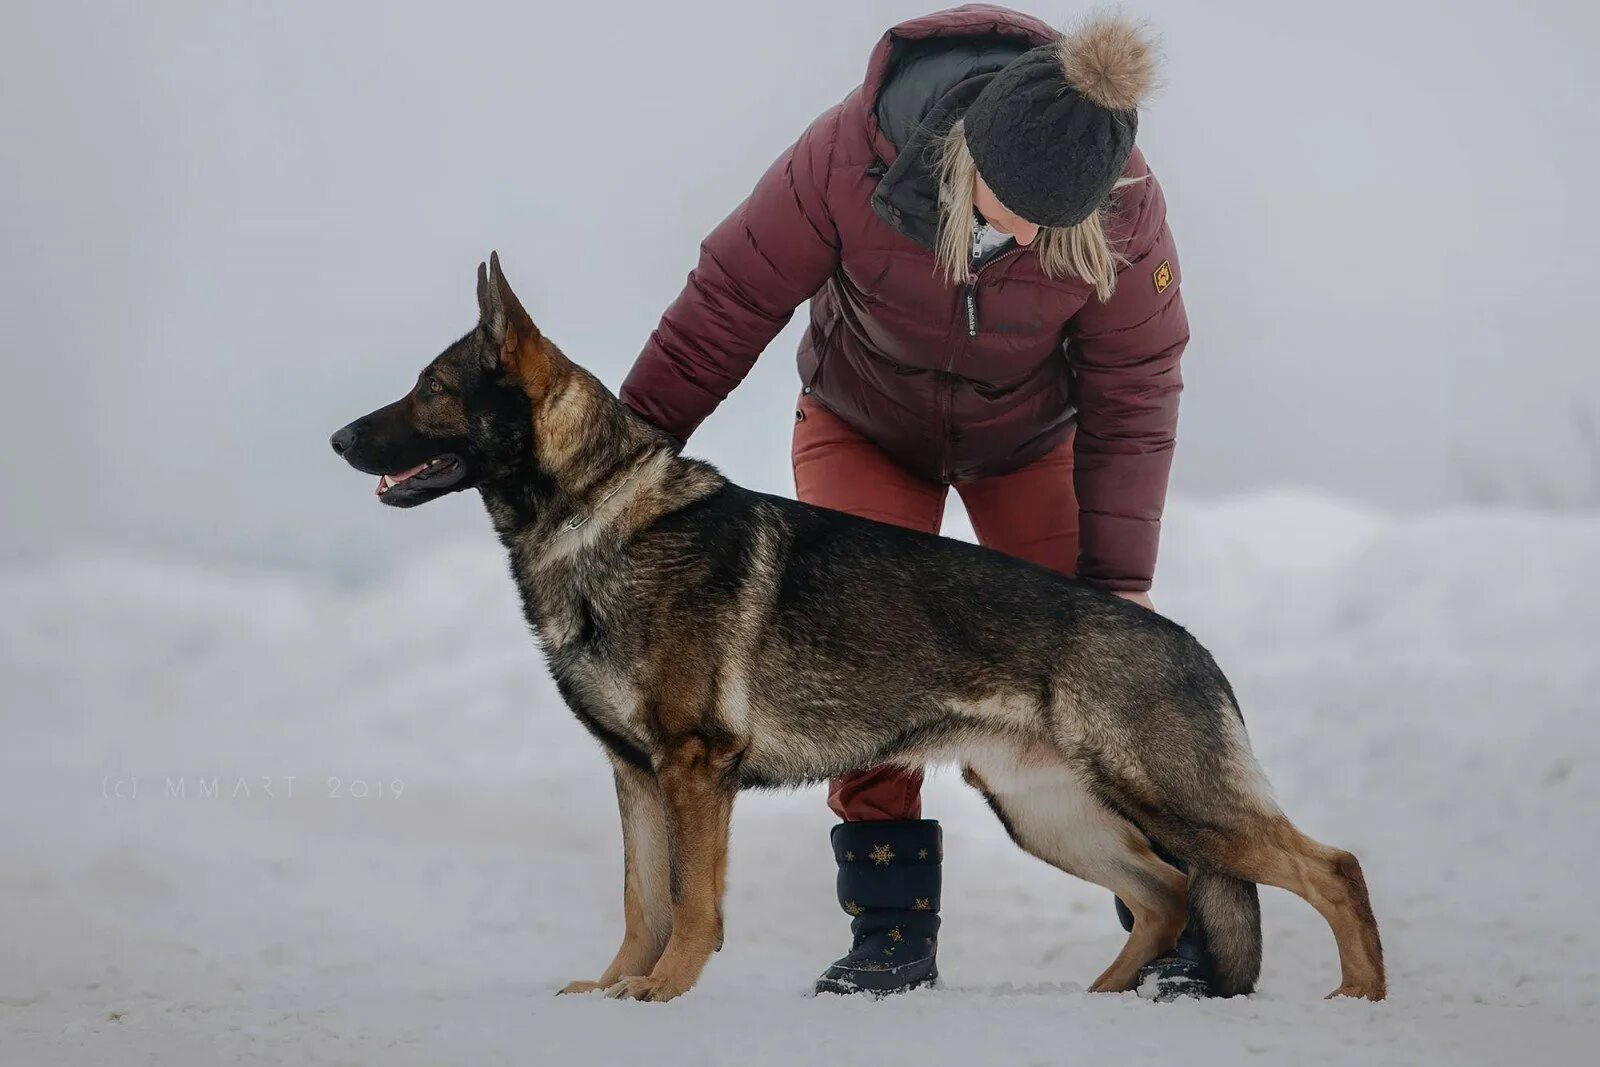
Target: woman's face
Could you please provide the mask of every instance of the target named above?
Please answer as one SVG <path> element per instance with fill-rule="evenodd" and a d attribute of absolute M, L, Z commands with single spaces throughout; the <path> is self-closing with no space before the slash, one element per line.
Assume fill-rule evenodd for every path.
<path fill-rule="evenodd" d="M 1031 244 L 1038 235 L 1040 227 L 1023 219 L 1002 205 L 980 174 L 975 179 L 974 206 L 989 225 L 998 230 L 1011 236 L 1018 246 L 1026 247 Z"/>

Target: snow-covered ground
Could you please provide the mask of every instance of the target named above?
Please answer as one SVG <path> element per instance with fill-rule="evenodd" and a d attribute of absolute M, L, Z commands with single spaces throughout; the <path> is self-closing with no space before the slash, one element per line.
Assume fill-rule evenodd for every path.
<path fill-rule="evenodd" d="M 349 589 L 298 576 L 206 570 L 120 558 L 72 558 L 0 578 L 0 1064 L 224 1063 L 1234 1064 L 1590 1063 L 1600 1036 L 1600 961 L 1595 824 L 1600 808 L 1600 518 L 1465 511 L 1401 520 L 1327 500 L 1278 493 L 1232 503 L 1171 507 L 1156 602 L 1210 645 L 1235 682 L 1258 749 L 1289 813 L 1311 833 L 1362 855 L 1386 941 L 1392 999 L 1379 1005 L 1321 1000 L 1337 981 L 1332 939 L 1304 904 L 1265 890 L 1267 964 L 1260 994 L 1233 1002 L 1162 1004 L 1083 991 L 1121 942 L 1107 896 L 1023 856 L 950 770 L 935 776 L 926 807 L 947 826 L 945 988 L 883 1002 L 805 996 L 814 973 L 844 946 L 820 791 L 742 797 L 736 819 L 726 946 L 691 995 L 664 1006 L 550 995 L 570 978 L 597 976 L 620 934 L 619 837 L 606 766 L 544 676 L 488 531 L 471 545 L 408 550 L 409 565 L 375 588 Z"/>

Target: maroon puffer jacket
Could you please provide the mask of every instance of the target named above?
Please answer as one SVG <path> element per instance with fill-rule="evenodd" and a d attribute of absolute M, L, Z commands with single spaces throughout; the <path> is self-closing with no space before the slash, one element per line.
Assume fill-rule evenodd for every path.
<path fill-rule="evenodd" d="M 1128 260 L 1111 301 L 1101 303 L 1080 279 L 1047 279 L 1032 252 L 1013 247 L 982 264 L 970 294 L 939 279 L 931 249 L 936 228 L 936 180 L 922 147 L 931 130 L 958 114 L 994 72 L 1025 50 L 1057 36 L 1039 20 L 998 7 L 970 4 L 897 25 L 875 46 L 863 85 L 817 119 L 763 176 L 750 197 L 708 236 L 685 288 L 663 317 L 624 383 L 621 399 L 646 418 L 684 441 L 741 380 L 801 302 L 811 299 L 811 324 L 799 350 L 800 375 L 815 399 L 918 475 L 948 482 L 1012 471 L 1056 447 L 1077 423 L 1075 484 L 1081 511 L 1080 574 L 1118 591 L 1150 588 L 1181 391 L 1179 358 L 1189 336 L 1162 192 L 1136 149 L 1125 174 L 1142 180 L 1117 192 L 1108 235 Z M 975 326 L 966 314 L 969 294 L 976 308 Z"/>

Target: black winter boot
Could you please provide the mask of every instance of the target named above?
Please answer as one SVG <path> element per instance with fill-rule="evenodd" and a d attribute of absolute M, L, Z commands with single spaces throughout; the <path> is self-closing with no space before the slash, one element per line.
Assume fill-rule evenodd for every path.
<path fill-rule="evenodd" d="M 837 885 L 840 904 L 852 918 L 853 941 L 851 951 L 832 964 L 816 982 L 816 992 L 889 994 L 905 991 L 935 982 L 942 847 L 940 827 L 935 820 L 840 823 L 830 835 L 839 870 Z"/>

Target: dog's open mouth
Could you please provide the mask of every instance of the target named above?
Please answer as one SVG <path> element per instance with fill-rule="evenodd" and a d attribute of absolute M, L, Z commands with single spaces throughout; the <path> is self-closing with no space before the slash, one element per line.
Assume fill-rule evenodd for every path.
<path fill-rule="evenodd" d="M 444 454 L 402 472 L 380 475 L 376 495 L 381 498 L 394 494 L 398 497 L 411 497 L 423 491 L 447 489 L 459 482 L 465 473 L 465 466 L 457 455 Z"/>

